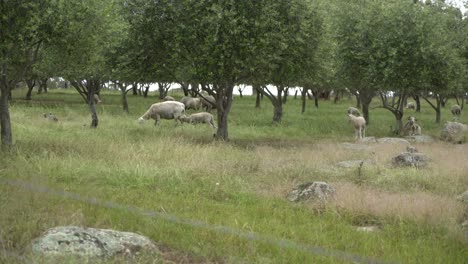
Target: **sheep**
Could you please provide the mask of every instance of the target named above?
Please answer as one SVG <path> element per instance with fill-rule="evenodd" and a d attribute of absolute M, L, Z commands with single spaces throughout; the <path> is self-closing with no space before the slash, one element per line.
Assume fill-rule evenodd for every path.
<path fill-rule="evenodd" d="M 213 96 L 209 95 L 204 95 L 202 99 L 201 100 L 202 108 L 203 106 L 206 110 L 207 111 L 212 112 L 210 111 L 214 108 L 216 108 L 216 100 Z"/>
<path fill-rule="evenodd" d="M 410 136 L 421 135 L 421 127 L 417 124 L 416 123 L 417 119 L 415 117 L 411 116 L 408 117 L 408 122 L 404 125 L 403 130 L 404 134 L 408 134 Z"/>
<path fill-rule="evenodd" d="M 408 102 L 406 106 L 407 109 L 411 109 L 415 110 L 416 108 L 416 106 L 414 102 Z"/>
<path fill-rule="evenodd" d="M 194 113 L 187 117 L 186 115 L 182 115 L 180 118 L 180 119 L 182 123 L 184 122 L 192 124 L 205 123 L 209 125 L 214 129 L 216 129 L 216 127 L 214 123 L 214 120 L 213 115 L 207 112 L 200 112 L 198 113 Z"/>
<path fill-rule="evenodd" d="M 456 122 L 447 122 L 444 126 L 440 136 L 442 140 L 451 142 L 456 143 L 463 143 L 468 135 L 468 125 Z"/>
<path fill-rule="evenodd" d="M 94 102 L 95 104 L 99 104 L 102 103 L 102 100 L 101 100 L 99 95 L 98 94 L 94 94 L 93 96 Z"/>
<path fill-rule="evenodd" d="M 47 113 L 49 114 L 44 113 L 43 116 L 45 118 L 51 121 L 53 121 L 57 122 L 58 120 L 58 118 L 54 115 L 51 113 Z"/>
<path fill-rule="evenodd" d="M 182 102 L 185 106 L 186 110 L 191 109 L 198 110 L 201 106 L 202 105 L 201 100 L 200 98 L 194 98 L 186 96 L 181 99 L 181 104 Z"/>
<path fill-rule="evenodd" d="M 461 107 L 457 104 L 453 105 L 451 108 L 451 112 L 454 117 L 457 116 L 455 117 L 459 117 L 461 113 Z"/>
<path fill-rule="evenodd" d="M 365 133 L 366 121 L 364 118 L 364 117 L 359 116 L 355 116 L 351 114 L 348 114 L 348 119 L 353 123 L 355 130 L 356 139 L 358 139 L 359 140 L 364 138 L 365 137 Z"/>
<path fill-rule="evenodd" d="M 163 101 L 177 101 L 171 96 L 165 96 L 163 99 Z"/>
<path fill-rule="evenodd" d="M 352 114 L 356 116 L 361 116 L 361 114 L 359 110 L 357 108 L 353 107 L 349 107 L 347 110 L 347 114 Z"/>
<path fill-rule="evenodd" d="M 185 112 L 185 107 L 182 103 L 175 101 L 168 101 L 156 103 L 150 106 L 150 107 L 138 120 L 141 124 L 145 120 L 147 120 L 151 118 L 155 120 L 155 125 L 159 125 L 161 119 L 174 119 L 180 122 L 180 118 Z"/>

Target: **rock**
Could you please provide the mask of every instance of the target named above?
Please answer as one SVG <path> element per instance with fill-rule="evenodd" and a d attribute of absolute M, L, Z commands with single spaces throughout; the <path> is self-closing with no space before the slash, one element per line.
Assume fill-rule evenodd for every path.
<path fill-rule="evenodd" d="M 356 229 L 357 231 L 366 232 L 375 232 L 380 230 L 378 226 L 365 226 L 361 227 L 357 227 Z"/>
<path fill-rule="evenodd" d="M 377 139 L 377 142 L 380 143 L 385 143 L 392 144 L 396 143 L 410 145 L 410 144 L 407 140 L 400 138 L 384 137 L 386 138 L 381 138 Z"/>
<path fill-rule="evenodd" d="M 134 233 L 117 231 L 108 229 L 85 228 L 73 226 L 59 226 L 47 230 L 43 235 L 32 242 L 32 249 L 34 253 L 48 257 L 63 257 L 72 256 L 70 257 L 98 258 L 118 256 L 134 256 L 143 251 L 150 253 L 155 253 L 159 255 L 159 251 L 156 245 L 149 239 L 143 236 Z"/>
<path fill-rule="evenodd" d="M 468 134 L 468 125 L 466 125 L 456 122 L 446 122 L 441 132 L 441 136 L 440 136 L 442 140 L 454 143 L 462 143 L 466 140 L 465 139 Z"/>
<path fill-rule="evenodd" d="M 468 190 L 466 191 L 460 195 L 459 195 L 457 199 L 465 203 L 468 203 Z"/>
<path fill-rule="evenodd" d="M 427 163 L 429 160 L 426 155 L 421 153 L 417 153 L 403 152 L 397 156 L 392 159 L 393 164 L 397 166 L 407 166 L 416 167 L 418 168 L 427 166 Z"/>
<path fill-rule="evenodd" d="M 429 143 L 434 142 L 434 140 L 431 136 L 425 135 L 420 135 L 416 136 L 408 136 L 404 138 L 410 142 L 417 143 Z"/>
<path fill-rule="evenodd" d="M 377 143 L 377 139 L 374 137 L 365 137 L 361 139 L 360 142 L 365 143 Z"/>
<path fill-rule="evenodd" d="M 347 143 L 348 142 L 340 144 L 346 149 L 355 151 L 368 150 L 370 147 L 367 145 L 361 144 Z"/>
<path fill-rule="evenodd" d="M 313 199 L 317 199 L 321 201 L 324 201 L 330 197 L 335 193 L 335 189 L 328 184 L 324 182 L 320 182 L 316 181 L 317 182 L 310 182 L 302 184 L 296 187 L 288 194 L 287 199 L 292 202 L 297 202 L 303 200 Z"/>
<path fill-rule="evenodd" d="M 375 163 L 375 161 L 366 159 L 368 160 L 354 160 L 342 161 L 337 163 L 336 166 L 346 168 L 355 168 L 359 167 L 362 162 L 364 166 L 365 165 L 374 165 Z"/>

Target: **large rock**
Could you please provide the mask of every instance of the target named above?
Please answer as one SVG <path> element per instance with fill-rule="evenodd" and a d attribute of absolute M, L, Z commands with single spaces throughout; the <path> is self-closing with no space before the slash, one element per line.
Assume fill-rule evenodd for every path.
<path fill-rule="evenodd" d="M 406 140 L 415 143 L 429 143 L 434 142 L 434 140 L 431 136 L 427 135 L 419 135 L 415 136 L 409 136 L 405 137 Z"/>
<path fill-rule="evenodd" d="M 460 195 L 458 196 L 458 200 L 459 200 L 465 203 L 468 203 L 468 190 L 466 191 Z"/>
<path fill-rule="evenodd" d="M 407 140 L 402 138 L 384 137 L 385 138 L 381 138 L 377 139 L 377 142 L 380 143 L 397 144 L 401 144 L 410 145 L 410 144 Z"/>
<path fill-rule="evenodd" d="M 317 182 L 310 182 L 302 184 L 296 187 L 288 194 L 287 198 L 289 201 L 296 202 L 303 200 L 313 199 L 316 200 L 325 201 L 335 193 L 335 189 L 328 184 L 324 182 L 320 182 L 316 181 Z"/>
<path fill-rule="evenodd" d="M 397 156 L 392 159 L 393 164 L 397 166 L 408 166 L 415 167 L 419 168 L 427 166 L 427 164 L 429 160 L 425 154 L 419 153 L 403 152 Z"/>
<path fill-rule="evenodd" d="M 446 122 L 441 132 L 441 136 L 440 136 L 442 140 L 454 143 L 461 143 L 465 142 L 465 140 L 468 134 L 468 125 L 456 122 Z"/>
<path fill-rule="evenodd" d="M 160 254 L 157 246 L 149 239 L 143 236 L 134 233 L 126 232 L 122 232 L 106 229 L 85 228 L 73 226 L 62 226 L 49 229 L 40 237 L 34 240 L 32 244 L 32 248 L 33 252 L 46 257 L 65 257 L 69 256 L 73 257 L 96 258 L 112 257 L 120 255 L 127 256 L 133 256 L 138 254 L 143 251 L 155 254 Z"/>
<path fill-rule="evenodd" d="M 376 163 L 372 160 L 367 159 L 365 160 L 354 160 L 342 161 L 337 163 L 336 166 L 346 168 L 356 168 L 361 166 L 361 162 L 364 165 L 373 165 Z"/>

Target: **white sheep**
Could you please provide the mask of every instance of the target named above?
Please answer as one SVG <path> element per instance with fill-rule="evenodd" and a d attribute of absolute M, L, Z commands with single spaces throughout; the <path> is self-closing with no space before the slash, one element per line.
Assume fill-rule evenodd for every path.
<path fill-rule="evenodd" d="M 347 112 L 347 114 L 352 114 L 356 116 L 361 116 L 361 114 L 359 110 L 357 108 L 353 107 L 348 107 Z"/>
<path fill-rule="evenodd" d="M 416 106 L 414 102 L 408 102 L 406 106 L 407 109 L 411 109 L 415 110 L 416 108 Z"/>
<path fill-rule="evenodd" d="M 216 100 L 213 96 L 209 95 L 203 95 L 203 98 L 201 100 L 202 108 L 203 106 L 206 110 L 207 111 L 212 112 L 210 111 L 214 108 L 216 108 Z"/>
<path fill-rule="evenodd" d="M 163 100 L 164 101 L 176 101 L 175 98 L 174 98 L 171 96 L 165 96 Z"/>
<path fill-rule="evenodd" d="M 93 96 L 94 102 L 95 104 L 99 104 L 102 103 L 102 100 L 101 100 L 99 95 L 98 94 L 94 94 Z"/>
<path fill-rule="evenodd" d="M 421 135 L 421 127 L 416 123 L 417 119 L 415 117 L 411 116 L 408 117 L 408 122 L 404 125 L 403 130 L 404 134 L 406 134 L 410 136 Z"/>
<path fill-rule="evenodd" d="M 356 139 L 358 139 L 359 140 L 364 138 L 365 137 L 365 133 L 366 121 L 364 118 L 364 117 L 359 116 L 355 116 L 351 114 L 348 114 L 348 119 L 353 123 L 355 130 Z"/>
<path fill-rule="evenodd" d="M 453 116 L 459 117 L 461 113 L 461 107 L 457 104 L 453 105 L 451 108 L 451 112 Z"/>
<path fill-rule="evenodd" d="M 213 115 L 207 112 L 202 112 L 198 113 L 195 113 L 188 116 L 184 115 L 183 114 L 180 118 L 181 122 L 184 122 L 192 124 L 205 123 L 209 125 L 214 129 L 216 129 L 216 127 L 214 123 L 214 119 Z"/>
<path fill-rule="evenodd" d="M 48 119 L 48 120 L 57 122 L 58 120 L 58 118 L 54 115 L 52 113 L 48 113 L 48 114 L 45 113 L 43 114 L 44 118 Z"/>
<path fill-rule="evenodd" d="M 151 118 L 155 120 L 155 125 L 159 125 L 161 119 L 175 119 L 176 122 L 180 121 L 180 117 L 185 113 L 185 107 L 182 103 L 175 101 L 168 101 L 156 103 L 150 106 L 150 107 L 138 120 L 141 124 L 145 120 L 147 120 Z"/>
<path fill-rule="evenodd" d="M 182 102 L 185 106 L 185 108 L 186 110 L 191 109 L 198 110 L 201 106 L 202 105 L 201 100 L 200 98 L 196 98 L 185 96 L 181 99 L 181 104 Z"/>

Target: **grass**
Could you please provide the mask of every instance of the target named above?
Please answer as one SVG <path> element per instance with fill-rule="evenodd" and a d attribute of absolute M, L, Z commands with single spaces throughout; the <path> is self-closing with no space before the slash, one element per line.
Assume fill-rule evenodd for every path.
<path fill-rule="evenodd" d="M 50 227 L 61 225 L 75 225 L 131 231 L 146 235 L 158 243 L 164 250 L 162 263 L 349 263 L 349 260 L 313 254 L 297 248 L 283 248 L 271 243 L 284 238 L 297 243 L 383 260 L 407 263 L 464 263 L 468 256 L 460 224 L 465 211 L 462 204 L 454 198 L 468 188 L 468 145 L 454 145 L 438 142 L 415 146 L 432 159 L 426 169 L 393 168 L 390 163 L 391 158 L 406 148 L 402 145 L 372 145 L 368 151 L 351 151 L 340 146 L 341 142 L 352 142 L 353 130 L 343 113 L 355 101 L 345 99 L 337 104 L 321 100 L 318 110 L 309 103 L 306 114 L 300 115 L 300 102 L 290 97 L 284 109 L 284 121 L 278 125 L 272 125 L 273 108 L 265 98 L 260 109 L 254 109 L 254 97 L 236 98 L 229 119 L 230 142 L 214 142 L 209 126 L 176 125 L 172 120 L 163 120 L 160 127 L 155 127 L 151 121 L 141 126 L 135 120 L 156 100 L 153 94 L 148 98 L 129 96 L 130 114 L 122 114 L 119 94 L 107 91 L 102 95 L 104 103 L 98 107 L 100 121 L 98 129 L 89 129 L 90 116 L 79 95 L 73 90 L 52 90 L 47 94 L 33 95 L 34 103 L 15 101 L 10 106 L 15 144 L 14 153 L 2 153 L 0 161 L 0 179 L 18 179 L 89 197 L 203 222 L 212 226 L 221 225 L 243 232 L 252 232 L 267 237 L 268 241 L 253 241 L 234 235 L 143 216 L 123 210 L 105 208 L 84 202 L 32 191 L 4 184 L 0 185 L 0 251 L 17 252 L 30 258 L 30 242 Z M 333 200 L 326 204 L 307 202 L 292 204 L 284 198 L 296 184 L 317 180 L 330 182 L 338 192 Z M 376 137 L 391 136 L 390 125 L 395 122 L 389 112 L 378 107 L 378 101 L 374 99 L 367 135 Z M 423 103 L 423 111 L 416 114 L 425 134 L 437 136 L 445 120 L 451 120 L 450 109 L 443 109 L 442 124 L 434 124 L 435 112 Z M 358 184 L 356 169 L 336 168 L 338 161 L 363 158 L 375 160 L 375 165 L 364 167 Z M 356 226 L 377 225 L 381 230 L 374 233 L 357 232 Z M 53 123 L 41 117 L 46 112 L 53 112 L 61 121 Z M 22 261 L 2 254 L 0 262 L 13 263 Z M 13 98 L 23 96 L 24 90 L 16 90 Z M 151 259 L 143 257 L 134 262 L 147 263 Z M 468 123 L 468 115 L 462 115 L 461 122 Z M 108 262 L 122 262 L 117 259 Z"/>

